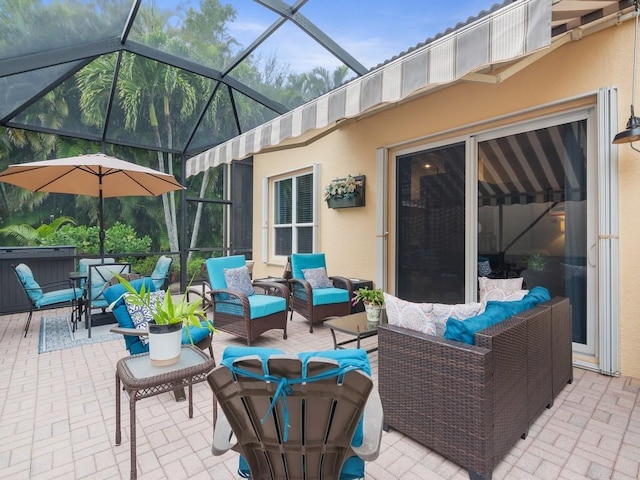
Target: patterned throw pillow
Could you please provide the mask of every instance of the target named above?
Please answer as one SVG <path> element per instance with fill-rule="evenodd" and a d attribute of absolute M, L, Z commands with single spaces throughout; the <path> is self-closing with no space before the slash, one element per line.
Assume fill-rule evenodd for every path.
<path fill-rule="evenodd" d="M 131 318 L 136 329 L 144 330 L 148 330 L 148 322 L 153 320 L 152 312 L 154 314 L 156 302 L 164 302 L 165 291 L 159 290 L 150 293 L 150 309 L 142 305 L 137 305 L 130 303 L 129 296 L 127 294 L 124 298 L 127 310 Z M 144 345 L 148 344 L 148 336 L 139 336 L 140 341 Z"/>
<path fill-rule="evenodd" d="M 385 292 L 384 294 L 386 311 L 389 324 L 394 325 L 432 335 L 443 336 L 448 318 L 454 318 L 458 320 L 464 320 L 468 318 L 476 316 L 484 312 L 486 305 L 479 303 L 455 304 L 454 305 L 431 303 L 416 303 L 403 300 Z"/>
<path fill-rule="evenodd" d="M 248 270 L 246 266 L 224 269 L 224 277 L 228 289 L 241 292 L 248 296 L 254 295 L 255 293 Z"/>
<path fill-rule="evenodd" d="M 491 273 L 492 272 L 489 260 L 481 260 L 479 259 L 477 264 L 478 266 L 478 276 L 483 277 L 488 277 Z"/>
<path fill-rule="evenodd" d="M 432 304 L 432 310 L 431 314 L 432 320 L 435 324 L 436 328 L 436 334 L 439 336 L 443 336 L 446 328 L 446 323 L 449 318 L 453 318 L 461 321 L 484 313 L 486 306 L 486 304 L 479 302 L 471 302 L 473 303 L 455 304 L 440 304 L 436 303 Z"/>
<path fill-rule="evenodd" d="M 333 283 L 329 278 L 324 267 L 318 267 L 320 268 L 303 269 L 302 272 L 305 280 L 310 284 L 312 288 L 328 288 L 333 287 Z"/>
<path fill-rule="evenodd" d="M 528 292 L 528 290 L 522 290 L 523 277 L 508 279 L 490 279 L 483 277 L 478 277 L 480 292 L 480 302 L 486 304 L 487 301 L 514 301 L 521 300 Z"/>
<path fill-rule="evenodd" d="M 388 322 L 389 324 L 432 335 L 436 335 L 436 328 L 435 323 L 431 322 L 429 316 L 431 309 L 431 305 L 423 303 L 415 303 L 400 299 L 390 294 L 384 292 L 384 302 L 386 310 Z"/>

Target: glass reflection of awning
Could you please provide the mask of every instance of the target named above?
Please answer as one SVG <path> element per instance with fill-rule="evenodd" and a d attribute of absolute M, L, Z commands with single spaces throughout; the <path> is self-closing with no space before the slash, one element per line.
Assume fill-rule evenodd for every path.
<path fill-rule="evenodd" d="M 585 199 L 586 157 L 580 146 L 586 136 L 586 122 L 582 121 L 527 132 L 482 142 L 478 148 L 479 159 L 478 206 L 488 206 L 535 203 L 551 203 L 569 201 L 581 201 Z"/>
<path fill-rule="evenodd" d="M 404 99 L 435 86 L 453 82 L 472 72 L 518 58 L 550 45 L 551 39 L 551 3 L 547 0 L 526 0 L 508 5 L 478 20 L 439 38 L 416 50 L 287 113 L 192 158 L 187 163 L 187 176 L 195 175 L 209 168 L 238 159 L 243 159 L 268 147 L 277 145 L 289 138 L 297 137 L 313 129 L 323 129 L 331 126 L 340 120 L 357 117 L 362 114 Z"/>

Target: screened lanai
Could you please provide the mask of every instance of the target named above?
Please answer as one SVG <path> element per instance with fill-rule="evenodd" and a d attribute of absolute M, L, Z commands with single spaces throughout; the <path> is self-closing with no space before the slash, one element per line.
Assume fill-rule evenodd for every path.
<path fill-rule="evenodd" d="M 467 1 L 449 5 L 433 5 L 440 2 L 387 2 L 324 0 L 281 1 L 277 0 L 191 1 L 164 0 L 62 1 L 1 1 L 0 9 L 0 168 L 15 163 L 100 151 L 175 174 L 187 188 L 184 194 L 160 199 L 113 200 L 106 205 L 107 226 L 118 221 L 134 223 L 139 234 L 152 236 L 152 251 L 219 253 L 240 252 L 251 258 L 252 192 L 252 158 L 229 157 L 222 165 L 186 178 L 186 160 L 238 137 L 338 87 L 358 80 L 372 71 L 487 16 L 514 2 Z M 31 195 L 1 183 L 0 228 L 12 223 L 42 224 L 60 216 L 72 217 L 80 224 L 95 224 L 97 205 L 92 199 L 59 195 Z M 622 7 L 623 1 L 553 0 L 552 36 L 559 36 L 577 26 L 594 21 Z M 482 74 L 509 65 L 489 62 L 473 72 Z M 188 255 L 181 255 L 183 268 Z"/>

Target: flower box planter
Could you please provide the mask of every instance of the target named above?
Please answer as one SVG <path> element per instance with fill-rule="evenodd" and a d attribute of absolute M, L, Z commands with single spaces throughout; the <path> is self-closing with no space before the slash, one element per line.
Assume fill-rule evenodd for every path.
<path fill-rule="evenodd" d="M 356 196 L 349 198 L 331 198 L 327 200 L 328 207 L 334 209 L 343 208 L 360 207 L 365 206 L 364 197 L 360 196 Z"/>
<path fill-rule="evenodd" d="M 351 194 L 351 195 L 343 197 L 331 197 L 326 199 L 328 207 L 334 209 L 342 208 L 361 207 L 365 206 L 365 175 L 359 175 L 361 176 L 347 177 L 357 181 L 360 185 L 356 188 L 356 195 Z M 339 182 L 346 179 L 338 179 L 331 183 Z"/>

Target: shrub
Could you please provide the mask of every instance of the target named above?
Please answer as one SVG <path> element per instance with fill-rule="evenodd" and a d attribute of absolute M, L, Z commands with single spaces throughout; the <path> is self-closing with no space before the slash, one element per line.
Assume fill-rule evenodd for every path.
<path fill-rule="evenodd" d="M 95 255 L 99 254 L 99 227 L 95 226 L 73 226 L 67 224 L 43 240 L 43 245 L 51 246 L 56 245 L 74 245 L 79 255 Z M 139 237 L 133 227 L 117 222 L 113 226 L 107 229 L 105 233 L 105 253 L 146 253 L 150 251 L 152 241 L 149 236 Z M 128 260 L 135 262 L 135 256 Z"/>

